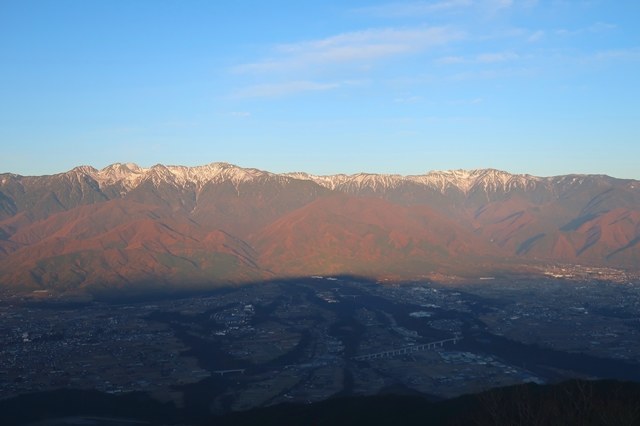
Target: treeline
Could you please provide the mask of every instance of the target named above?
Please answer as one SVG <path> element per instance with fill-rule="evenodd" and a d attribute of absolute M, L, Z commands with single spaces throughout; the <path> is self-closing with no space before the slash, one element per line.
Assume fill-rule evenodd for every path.
<path fill-rule="evenodd" d="M 96 425 L 164 424 L 232 426 L 332 425 L 452 425 L 539 426 L 546 425 L 619 426 L 640 425 L 640 383 L 611 381 L 593 381 L 573 380 L 553 385 L 527 384 L 495 389 L 477 394 L 436 402 L 414 395 L 385 395 L 335 398 L 313 404 L 285 404 L 219 416 L 210 415 L 207 396 L 202 397 L 203 407 L 176 408 L 173 404 L 163 404 L 144 394 L 136 393 L 117 396 L 94 391 L 64 390 L 26 395 L 0 401 L 0 425 L 17 425 L 38 424 L 51 426 L 66 424 L 71 417 L 88 417 Z"/>

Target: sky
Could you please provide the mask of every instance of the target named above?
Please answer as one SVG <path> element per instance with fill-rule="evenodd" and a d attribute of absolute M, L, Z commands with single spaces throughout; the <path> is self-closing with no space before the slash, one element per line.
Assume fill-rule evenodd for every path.
<path fill-rule="evenodd" d="M 116 162 L 134 162 L 146 168 L 158 163 L 194 166 L 220 161 L 277 172 L 304 171 L 317 174 L 372 172 L 377 173 L 422 174 L 432 170 L 491 168 L 543 176 L 577 173 L 604 173 L 618 178 L 640 178 L 640 0 L 546 0 L 314 1 L 77 0 L 0 0 L 0 172 L 36 175 L 64 172 L 80 164 L 101 168 Z"/>

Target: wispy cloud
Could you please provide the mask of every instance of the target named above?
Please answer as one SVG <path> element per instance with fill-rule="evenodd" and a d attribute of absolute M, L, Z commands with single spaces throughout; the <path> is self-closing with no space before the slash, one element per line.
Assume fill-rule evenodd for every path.
<path fill-rule="evenodd" d="M 421 0 L 416 1 L 396 2 L 390 2 L 377 5 L 353 9 L 352 12 L 357 14 L 386 19 L 391 18 L 405 18 L 410 19 L 439 16 L 454 15 L 481 16 L 485 19 L 495 17 L 505 12 L 515 9 L 528 12 L 535 8 L 539 2 L 538 0 L 433 0 L 429 1 Z"/>
<path fill-rule="evenodd" d="M 464 62 L 466 61 L 464 57 L 460 56 L 444 56 L 446 57 L 439 58 L 434 61 L 438 64 L 444 65 L 465 63 Z"/>
<path fill-rule="evenodd" d="M 515 1 L 511 0 L 488 0 L 488 5 L 495 10 L 497 10 L 509 8 L 513 6 Z"/>
<path fill-rule="evenodd" d="M 488 53 L 477 55 L 474 62 L 481 63 L 493 63 L 510 61 L 518 59 L 520 57 L 516 54 L 511 52 L 501 52 L 497 53 Z"/>
<path fill-rule="evenodd" d="M 354 12 L 367 15 L 387 18 L 392 17 L 412 17 L 428 15 L 439 12 L 448 11 L 472 6 L 474 2 L 471 0 L 443 0 L 439 1 L 419 1 L 413 2 L 391 3 L 355 9 Z"/>
<path fill-rule="evenodd" d="M 412 18 L 430 16 L 437 14 L 454 13 L 461 13 L 469 11 L 473 13 L 479 12 L 493 14 L 511 9 L 515 7 L 522 9 L 530 9 L 534 7 L 538 4 L 538 0 L 434 0 L 430 1 L 391 2 L 373 6 L 357 8 L 352 11 L 355 13 L 382 18 Z"/>
<path fill-rule="evenodd" d="M 345 83 L 330 82 L 326 83 L 307 81 L 292 81 L 281 83 L 255 85 L 243 88 L 232 94 L 232 97 L 237 98 L 279 97 L 292 95 L 304 92 L 325 91 L 338 88 Z"/>
<path fill-rule="evenodd" d="M 374 29 L 339 34 L 322 39 L 279 45 L 274 48 L 272 57 L 261 61 L 240 65 L 234 69 L 238 72 L 275 72 L 290 71 L 313 66 L 356 64 L 360 65 L 390 57 L 420 51 L 434 46 L 446 44 L 464 38 L 464 33 L 458 30 L 447 27 L 430 27 L 428 28 L 396 28 Z"/>
<path fill-rule="evenodd" d="M 561 36 L 574 36 L 581 35 L 587 33 L 591 33 L 595 34 L 607 32 L 616 29 L 618 25 L 607 23 L 602 22 L 598 22 L 593 24 L 588 27 L 575 29 L 572 30 L 568 29 L 559 29 L 555 31 L 555 34 Z"/>
<path fill-rule="evenodd" d="M 423 101 L 423 97 L 414 95 L 413 96 L 399 97 L 394 99 L 393 101 L 394 103 L 403 104 L 414 104 Z"/>
<path fill-rule="evenodd" d="M 461 81 L 486 80 L 512 78 L 528 78 L 535 77 L 540 71 L 540 69 L 532 67 L 521 67 L 519 68 L 493 69 L 475 70 L 466 71 L 450 75 L 446 77 L 445 81 Z"/>
<path fill-rule="evenodd" d="M 636 48 L 616 49 L 597 52 L 593 55 L 593 59 L 600 61 L 605 61 L 618 59 L 623 60 L 640 60 L 640 48 Z"/>
<path fill-rule="evenodd" d="M 490 11 L 496 12 L 516 8 L 522 10 L 530 10 L 537 6 L 539 2 L 538 0 L 479 0 L 474 3 Z"/>
<path fill-rule="evenodd" d="M 167 127 L 180 128 L 193 128 L 198 126 L 201 124 L 200 120 L 194 119 L 190 119 L 192 120 L 171 120 L 163 122 L 162 125 Z"/>
<path fill-rule="evenodd" d="M 481 98 L 473 98 L 469 99 L 464 99 L 452 100 L 447 102 L 448 105 L 457 106 L 468 106 L 481 104 L 484 100 Z"/>
<path fill-rule="evenodd" d="M 476 55 L 471 57 L 455 56 L 448 56 L 436 59 L 435 62 L 440 65 L 461 64 L 486 64 L 513 61 L 521 58 L 518 54 L 511 52 L 495 52 L 493 53 L 485 53 Z"/>
<path fill-rule="evenodd" d="M 232 117 L 241 118 L 247 118 L 251 117 L 251 113 L 246 111 L 233 111 L 228 114 L 229 115 Z"/>
<path fill-rule="evenodd" d="M 545 32 L 541 30 L 539 30 L 534 32 L 527 37 L 527 41 L 532 43 L 537 42 L 543 39 L 545 35 Z"/>

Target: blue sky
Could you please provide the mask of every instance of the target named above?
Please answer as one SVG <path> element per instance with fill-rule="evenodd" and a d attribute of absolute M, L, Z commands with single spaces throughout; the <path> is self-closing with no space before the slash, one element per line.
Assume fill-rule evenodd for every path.
<path fill-rule="evenodd" d="M 134 162 L 147 167 L 157 163 L 192 165 L 221 161 L 278 172 L 302 170 L 318 174 L 369 172 L 416 174 L 432 170 L 491 167 L 514 172 L 546 176 L 570 173 L 602 173 L 625 178 L 640 178 L 640 1 L 518 0 L 347 1 L 136 1 L 1 0 L 0 11 L 0 171 L 29 175 L 57 173 L 85 163 L 100 168 L 114 162 Z"/>

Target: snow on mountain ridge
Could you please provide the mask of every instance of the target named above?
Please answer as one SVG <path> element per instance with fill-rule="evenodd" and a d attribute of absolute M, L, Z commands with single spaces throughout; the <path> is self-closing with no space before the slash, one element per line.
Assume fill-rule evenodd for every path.
<path fill-rule="evenodd" d="M 538 184 L 544 182 L 543 178 L 535 177 L 530 175 L 518 174 L 513 174 L 499 170 L 493 169 L 475 169 L 469 170 L 431 171 L 425 175 L 415 176 L 416 180 L 420 180 L 428 185 L 438 189 L 442 192 L 452 187 L 456 188 L 465 193 L 480 189 L 487 191 L 491 191 L 521 189 L 533 189 Z"/>
<path fill-rule="evenodd" d="M 156 186 L 163 182 L 169 182 L 182 187 L 194 185 L 198 188 L 209 182 L 217 182 L 230 181 L 236 184 L 257 179 L 261 177 L 277 176 L 271 173 L 251 168 L 243 168 L 227 163 L 218 162 L 195 167 L 157 164 L 151 167 L 143 168 L 134 163 L 115 163 L 98 170 L 89 166 L 80 166 L 67 173 L 82 174 L 87 175 L 96 180 L 101 187 L 121 184 L 127 191 L 136 187 L 145 180 L 149 180 Z"/>
<path fill-rule="evenodd" d="M 373 174 L 361 173 L 350 175 L 334 175 L 318 176 L 300 172 L 286 175 L 297 179 L 310 180 L 330 189 L 351 191 L 364 189 L 379 190 L 394 188 L 406 183 L 412 183 L 426 186 L 443 193 L 450 189 L 456 189 L 462 192 L 467 193 L 479 189 L 486 191 L 509 190 L 518 188 L 525 189 L 532 189 L 538 184 L 544 181 L 544 179 L 528 175 L 519 175 L 493 169 L 477 169 L 471 170 L 432 171 L 422 175 Z"/>
<path fill-rule="evenodd" d="M 264 178 L 308 180 L 328 189 L 349 192 L 355 192 L 363 190 L 380 191 L 401 186 L 405 184 L 415 184 L 425 186 L 443 193 L 449 190 L 457 190 L 466 194 L 476 190 L 491 191 L 520 189 L 529 190 L 540 184 L 548 184 L 552 178 L 542 178 L 524 174 L 514 174 L 494 169 L 486 169 L 433 171 L 420 175 L 376 174 L 368 173 L 324 175 L 315 175 L 303 172 L 277 174 L 253 168 L 245 168 L 222 162 L 217 162 L 195 167 L 157 164 L 146 169 L 133 163 L 114 163 L 100 170 L 87 166 L 76 167 L 71 172 L 88 175 L 95 179 L 101 187 L 105 186 L 120 185 L 127 191 L 133 189 L 145 180 L 150 180 L 156 185 L 166 181 L 181 187 L 193 186 L 200 188 L 207 183 L 212 182 L 217 183 L 229 181 L 235 185 Z"/>

